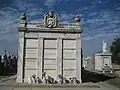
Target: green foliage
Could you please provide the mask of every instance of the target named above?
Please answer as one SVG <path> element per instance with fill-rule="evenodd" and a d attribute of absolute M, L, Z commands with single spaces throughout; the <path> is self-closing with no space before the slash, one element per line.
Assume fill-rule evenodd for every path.
<path fill-rule="evenodd" d="M 114 42 L 113 40 L 111 47 L 110 45 L 110 50 L 112 54 L 112 62 L 115 63 L 120 64 L 120 38 L 116 38 L 115 40 L 114 38 Z"/>
<path fill-rule="evenodd" d="M 36 78 L 36 75 L 34 74 L 31 76 L 34 78 Z"/>

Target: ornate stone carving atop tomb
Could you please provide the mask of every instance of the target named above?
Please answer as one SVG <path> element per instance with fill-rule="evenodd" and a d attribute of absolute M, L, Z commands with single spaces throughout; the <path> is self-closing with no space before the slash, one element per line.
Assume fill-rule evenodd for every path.
<path fill-rule="evenodd" d="M 45 27 L 49 28 L 53 28 L 57 27 L 58 23 L 57 15 L 55 14 L 51 11 L 47 14 L 44 14 L 44 23 Z"/>

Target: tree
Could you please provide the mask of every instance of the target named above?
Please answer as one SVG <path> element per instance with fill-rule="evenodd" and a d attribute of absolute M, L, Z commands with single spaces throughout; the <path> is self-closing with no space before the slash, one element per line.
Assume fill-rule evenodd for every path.
<path fill-rule="evenodd" d="M 110 50 L 112 54 L 112 62 L 118 64 L 120 64 L 120 38 L 116 38 L 115 40 L 114 38 L 114 42 L 113 40 L 111 47 L 110 45 Z"/>

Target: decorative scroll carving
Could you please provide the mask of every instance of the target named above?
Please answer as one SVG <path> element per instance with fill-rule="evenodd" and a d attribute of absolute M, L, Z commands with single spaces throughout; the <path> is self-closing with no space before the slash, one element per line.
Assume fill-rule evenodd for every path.
<path fill-rule="evenodd" d="M 57 27 L 58 23 L 57 15 L 50 11 L 48 14 L 44 14 L 44 25 L 49 28 L 53 28 Z"/>

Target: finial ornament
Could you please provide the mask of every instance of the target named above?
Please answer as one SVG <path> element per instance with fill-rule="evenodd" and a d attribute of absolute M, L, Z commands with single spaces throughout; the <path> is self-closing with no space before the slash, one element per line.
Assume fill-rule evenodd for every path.
<path fill-rule="evenodd" d="M 27 23 L 27 17 L 25 13 L 23 13 L 20 17 L 20 23 L 22 27 L 26 27 Z"/>
<path fill-rule="evenodd" d="M 26 21 L 27 19 L 27 17 L 25 13 L 23 13 L 20 18 L 21 20 Z"/>
<path fill-rule="evenodd" d="M 103 40 L 102 44 L 103 43 L 102 49 L 103 53 L 107 52 L 107 43 Z"/>
<path fill-rule="evenodd" d="M 80 22 L 81 21 L 81 17 L 78 15 L 76 15 L 75 20 L 76 22 Z"/>

